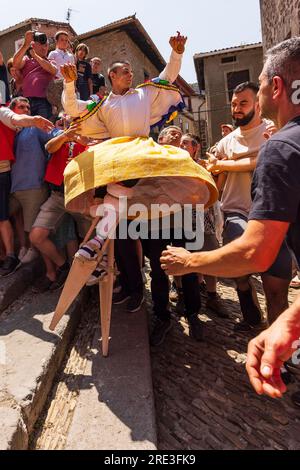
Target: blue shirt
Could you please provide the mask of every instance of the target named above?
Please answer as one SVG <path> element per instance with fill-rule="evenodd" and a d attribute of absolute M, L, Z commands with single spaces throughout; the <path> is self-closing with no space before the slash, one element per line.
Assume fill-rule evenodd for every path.
<path fill-rule="evenodd" d="M 12 167 L 11 176 L 11 193 L 22 190 L 37 189 L 42 187 L 44 183 L 44 178 L 48 154 L 45 149 L 45 144 L 57 134 L 57 128 L 48 133 L 34 127 L 22 129 L 17 135 L 15 139 L 15 156 L 16 160 Z"/>

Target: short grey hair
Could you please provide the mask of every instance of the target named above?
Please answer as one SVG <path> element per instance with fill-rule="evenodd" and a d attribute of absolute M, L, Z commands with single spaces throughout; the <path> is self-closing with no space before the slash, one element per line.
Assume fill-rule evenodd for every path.
<path fill-rule="evenodd" d="M 159 142 L 163 139 L 170 129 L 174 129 L 183 134 L 182 129 L 179 127 L 175 125 L 170 125 L 170 126 L 163 128 L 160 133 L 158 137 L 158 142 Z"/>
<path fill-rule="evenodd" d="M 300 79 L 300 37 L 294 37 L 280 43 L 267 51 L 264 71 L 266 74 L 269 84 L 271 84 L 272 80 L 275 76 L 281 77 L 285 84 L 289 97 L 293 92 L 292 85 L 294 81 Z"/>

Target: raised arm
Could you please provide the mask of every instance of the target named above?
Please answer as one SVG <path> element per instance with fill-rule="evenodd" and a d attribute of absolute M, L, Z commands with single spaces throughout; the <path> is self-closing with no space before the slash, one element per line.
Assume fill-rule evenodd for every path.
<path fill-rule="evenodd" d="M 182 60 L 182 56 L 185 50 L 185 45 L 188 37 L 181 36 L 179 32 L 177 36 L 171 37 L 169 42 L 172 48 L 172 52 L 169 61 L 164 69 L 159 76 L 161 80 L 166 80 L 172 83 L 176 80 L 180 72 Z"/>
<path fill-rule="evenodd" d="M 17 69 L 19 70 L 23 68 L 24 64 L 24 57 L 28 49 L 29 49 L 34 38 L 34 33 L 31 31 L 27 31 L 25 34 L 24 42 L 20 49 L 14 54 L 13 61 L 13 66 Z"/>
<path fill-rule="evenodd" d="M 61 73 L 64 79 L 64 90 L 62 96 L 62 104 L 64 109 L 67 114 L 74 118 L 79 116 L 83 112 L 86 110 L 87 105 L 87 101 L 78 100 L 75 91 L 75 82 L 77 78 L 77 72 L 76 65 L 71 64 L 67 64 L 61 67 Z"/>

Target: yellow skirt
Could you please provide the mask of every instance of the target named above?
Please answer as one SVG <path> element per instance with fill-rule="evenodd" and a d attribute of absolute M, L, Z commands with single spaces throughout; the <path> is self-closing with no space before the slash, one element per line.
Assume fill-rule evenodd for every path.
<path fill-rule="evenodd" d="M 64 171 L 65 197 L 65 204 L 68 209 L 75 212 L 86 212 L 88 208 L 93 202 L 94 189 L 112 183 L 135 179 L 139 179 L 138 184 L 133 187 L 133 197 L 130 201 L 131 204 L 139 203 L 150 207 L 152 203 L 181 204 L 203 204 L 207 207 L 211 206 L 218 198 L 218 191 L 211 175 L 203 168 L 194 162 L 187 151 L 171 146 L 158 144 L 151 138 L 143 138 L 122 137 L 112 139 L 91 147 L 70 162 Z"/>

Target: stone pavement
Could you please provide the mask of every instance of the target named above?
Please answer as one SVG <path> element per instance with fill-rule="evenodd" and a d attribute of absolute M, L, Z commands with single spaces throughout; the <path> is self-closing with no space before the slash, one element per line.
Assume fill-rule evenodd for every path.
<path fill-rule="evenodd" d="M 233 325 L 239 315 L 239 306 L 235 291 L 229 282 L 220 284 L 219 291 L 231 315 L 231 319 L 226 320 L 220 319 L 203 308 L 205 325 L 205 342 L 198 343 L 188 337 L 188 325 L 184 319 L 173 316 L 173 328 L 167 337 L 165 343 L 151 351 L 158 437 L 158 446 L 160 450 L 218 449 L 235 450 L 250 449 L 273 450 L 285 449 L 296 450 L 300 449 L 300 409 L 294 408 L 290 401 L 290 394 L 298 388 L 296 383 L 289 387 L 290 391 L 283 400 L 277 401 L 256 395 L 250 386 L 245 369 L 245 355 L 250 335 L 233 333 Z M 290 301 L 298 292 L 291 290 Z M 263 305 L 263 297 L 259 295 L 260 301 Z M 150 308 L 150 296 L 147 302 Z"/>

